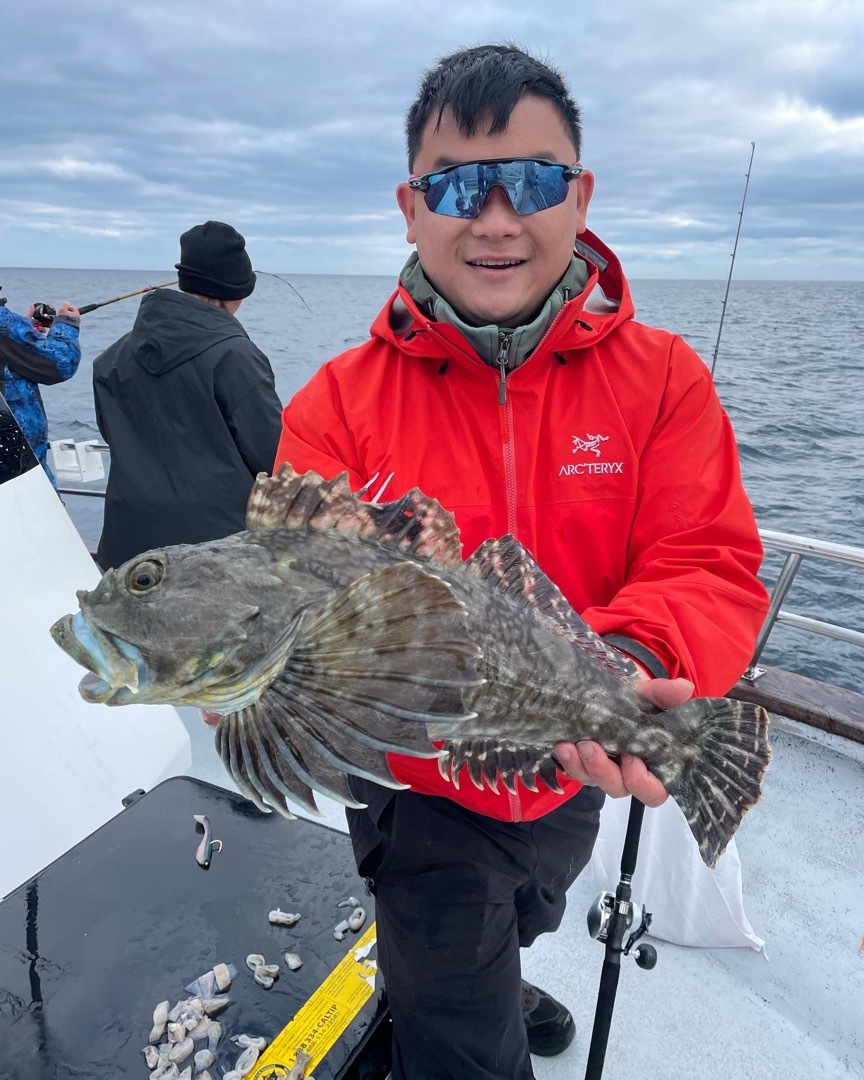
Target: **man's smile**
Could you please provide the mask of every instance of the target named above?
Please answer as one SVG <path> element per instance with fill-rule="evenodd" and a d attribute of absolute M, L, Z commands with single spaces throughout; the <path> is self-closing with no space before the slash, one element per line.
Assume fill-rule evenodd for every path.
<path fill-rule="evenodd" d="M 468 260 L 468 265 L 486 269 L 507 269 L 524 264 L 527 261 L 523 259 L 477 259 L 473 260 Z"/>

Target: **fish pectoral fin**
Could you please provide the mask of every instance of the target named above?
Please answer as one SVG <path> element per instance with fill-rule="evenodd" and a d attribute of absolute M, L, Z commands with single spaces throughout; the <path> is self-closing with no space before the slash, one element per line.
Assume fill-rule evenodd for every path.
<path fill-rule="evenodd" d="M 463 691 L 482 683 L 475 664 L 481 652 L 470 636 L 465 609 L 446 582 L 410 561 L 361 577 L 316 610 L 307 610 L 294 628 L 295 635 L 281 671 L 257 703 L 220 723 L 216 741 L 223 760 L 243 791 L 282 810 L 286 798 L 314 807 L 311 788 L 354 806 L 346 776 L 354 775 L 399 788 L 385 759 L 387 751 L 434 758 L 437 754 L 426 728 L 430 722 L 448 722 L 454 725 L 475 715 L 464 704 Z"/>
<path fill-rule="evenodd" d="M 386 745 L 389 719 L 423 722 L 466 719 L 473 715 L 465 706 L 462 692 L 483 682 L 476 670 L 480 649 L 470 635 L 465 608 L 445 581 L 414 563 L 403 562 L 359 578 L 329 601 L 299 629 L 294 648 L 277 683 L 282 694 L 314 698 L 323 710 L 352 725 L 355 710 L 370 710 L 380 715 L 380 723 L 359 723 L 358 735 L 365 729 L 379 747 L 399 751 L 401 745 Z"/>

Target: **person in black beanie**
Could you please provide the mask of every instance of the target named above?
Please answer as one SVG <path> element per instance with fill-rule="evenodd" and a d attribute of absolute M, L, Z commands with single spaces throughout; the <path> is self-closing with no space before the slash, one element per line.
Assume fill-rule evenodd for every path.
<path fill-rule="evenodd" d="M 180 237 L 180 262 L 174 265 L 178 272 L 178 284 L 181 291 L 224 301 L 239 301 L 251 295 L 255 287 L 256 279 L 245 245 L 245 238 L 231 226 L 217 221 L 209 221 L 190 229 Z"/>
<path fill-rule="evenodd" d="M 243 300 L 251 295 L 257 282 L 242 234 L 226 223 L 211 220 L 185 231 L 180 238 L 180 260 L 177 265 L 179 291 L 155 290 L 143 298 L 132 330 L 97 357 L 92 372 L 97 423 L 112 455 L 106 494 L 103 529 L 96 558 L 102 568 L 116 567 L 140 552 L 162 546 L 218 539 L 245 528 L 245 505 L 256 474 L 271 471 L 281 428 L 281 408 L 269 359 L 254 345 L 235 316 Z"/>

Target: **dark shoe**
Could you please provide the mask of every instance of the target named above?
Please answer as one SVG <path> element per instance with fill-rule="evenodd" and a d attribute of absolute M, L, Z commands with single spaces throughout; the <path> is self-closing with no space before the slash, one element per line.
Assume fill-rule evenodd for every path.
<path fill-rule="evenodd" d="M 575 1035 L 575 1026 L 572 1016 L 566 1007 L 544 991 L 522 980 L 522 1011 L 528 1037 L 529 1050 L 533 1054 L 540 1056 L 554 1056 L 559 1054 L 571 1044 Z"/>

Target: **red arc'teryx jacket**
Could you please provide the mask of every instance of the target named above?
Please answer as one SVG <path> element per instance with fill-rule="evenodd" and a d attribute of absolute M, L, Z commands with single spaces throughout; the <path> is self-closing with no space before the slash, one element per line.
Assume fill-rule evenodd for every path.
<path fill-rule="evenodd" d="M 328 479 L 345 470 L 355 490 L 377 475 L 371 494 L 390 476 L 382 501 L 393 500 L 415 485 L 454 513 L 467 557 L 485 539 L 511 532 L 527 547 L 595 632 L 632 638 L 658 657 L 670 675 L 691 678 L 699 696 L 723 695 L 745 669 L 767 610 L 767 593 L 756 577 L 763 553 L 750 503 L 742 487 L 735 438 L 703 360 L 678 336 L 636 323 L 630 293 L 616 257 L 588 232 L 579 237 L 600 256 L 582 293 L 566 303 L 531 356 L 507 376 L 502 397 L 499 372 L 483 361 L 454 326 L 429 320 L 400 285 L 373 324 L 369 341 L 328 361 L 286 406 L 276 465 L 288 460 L 297 471 L 313 470 Z M 439 775 L 436 761 L 389 755 L 394 775 L 420 792 L 448 797 L 481 813 L 504 820 L 530 820 L 543 815 L 580 790 L 578 782 L 565 779 L 565 795 L 518 788 L 518 793 L 479 791 L 466 779 L 458 790 Z"/>

